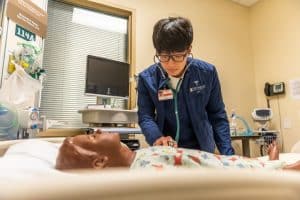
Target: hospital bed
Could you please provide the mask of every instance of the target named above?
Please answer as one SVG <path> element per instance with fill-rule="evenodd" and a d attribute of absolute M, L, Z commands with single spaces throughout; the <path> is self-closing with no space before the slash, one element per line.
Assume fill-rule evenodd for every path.
<path fill-rule="evenodd" d="M 0 142 L 0 150 L 2 156 L 5 151 L 6 153 L 0 160 L 0 199 L 7 200 L 36 200 L 56 200 L 107 199 L 112 200 L 123 199 L 128 200 L 147 199 L 179 199 L 236 200 L 240 199 L 245 200 L 267 200 L 265 199 L 277 200 L 281 199 L 288 200 L 300 200 L 300 172 L 282 171 L 250 170 L 232 170 L 200 169 L 186 169 L 162 171 L 130 171 L 127 169 L 101 170 L 103 171 L 87 170 L 75 171 L 70 173 L 58 171 L 53 168 L 58 148 L 63 138 L 49 138 L 47 139 L 30 139 L 20 143 L 20 140 Z M 300 154 L 294 153 L 280 155 L 289 162 L 300 160 Z M 52 141 L 50 143 L 46 142 L 42 140 Z"/>

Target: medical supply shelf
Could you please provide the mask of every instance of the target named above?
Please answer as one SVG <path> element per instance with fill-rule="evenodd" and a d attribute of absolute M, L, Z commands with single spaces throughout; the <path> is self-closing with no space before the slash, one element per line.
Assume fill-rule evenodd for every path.
<path fill-rule="evenodd" d="M 253 131 L 253 135 L 249 135 L 245 136 L 241 135 L 235 136 L 231 136 L 231 140 L 241 140 L 242 142 L 242 148 L 243 156 L 249 157 L 251 156 L 250 151 L 250 140 L 256 139 L 260 139 L 263 138 L 266 133 L 274 133 L 278 134 L 280 132 L 276 130 L 269 130 L 267 131 Z"/>

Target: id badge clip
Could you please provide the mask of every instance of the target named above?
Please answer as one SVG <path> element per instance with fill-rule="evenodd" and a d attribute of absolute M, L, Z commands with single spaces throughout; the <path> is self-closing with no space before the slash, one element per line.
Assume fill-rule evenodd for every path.
<path fill-rule="evenodd" d="M 158 93 L 158 99 L 159 101 L 163 101 L 173 99 L 173 93 L 171 89 L 162 89 L 164 90 L 159 90 Z"/>

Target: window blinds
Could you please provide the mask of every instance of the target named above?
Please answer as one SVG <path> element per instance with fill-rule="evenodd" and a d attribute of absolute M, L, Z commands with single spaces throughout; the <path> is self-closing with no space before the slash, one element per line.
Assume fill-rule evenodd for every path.
<path fill-rule="evenodd" d="M 101 29 L 72 22 L 73 10 L 74 6 L 51 0 L 48 1 L 48 24 L 47 37 L 45 41 L 43 61 L 43 66 L 46 71 L 46 77 L 44 81 L 41 96 L 41 100 L 40 111 L 41 115 L 46 115 L 47 119 L 57 121 L 55 128 L 80 127 L 87 127 L 87 124 L 82 124 L 81 115 L 77 112 L 88 104 L 96 104 L 96 97 L 89 97 L 84 95 L 86 68 L 87 55 L 91 55 L 103 57 L 120 61 L 126 62 L 128 41 L 127 40 L 127 33 L 114 32 Z"/>

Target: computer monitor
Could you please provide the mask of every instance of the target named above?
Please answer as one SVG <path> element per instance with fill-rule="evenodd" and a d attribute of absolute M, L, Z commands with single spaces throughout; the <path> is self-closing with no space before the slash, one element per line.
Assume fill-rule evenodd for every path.
<path fill-rule="evenodd" d="M 87 58 L 86 79 L 85 92 L 86 95 L 94 95 L 104 97 L 111 97 L 128 98 L 129 94 L 129 64 L 122 62 L 96 56 L 88 55 Z"/>

